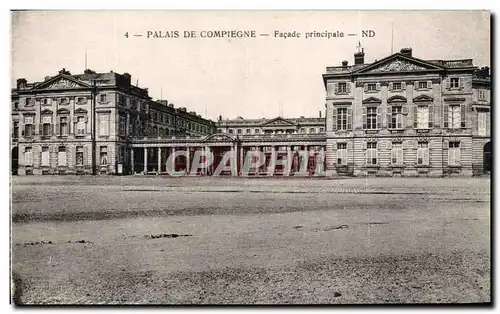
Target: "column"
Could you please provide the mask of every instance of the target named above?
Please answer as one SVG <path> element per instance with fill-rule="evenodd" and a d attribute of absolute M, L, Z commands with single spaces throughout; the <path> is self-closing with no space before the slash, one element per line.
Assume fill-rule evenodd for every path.
<path fill-rule="evenodd" d="M 240 148 L 240 152 L 239 161 L 240 159 L 239 166 L 239 173 L 241 173 L 243 169 L 244 157 L 244 149 L 242 145 Z"/>
<path fill-rule="evenodd" d="M 210 148 L 207 146 L 205 146 L 204 149 L 204 155 L 203 153 L 205 160 L 204 158 L 205 163 L 209 162 L 208 156 L 210 152 Z M 204 167 L 204 171 L 203 169 L 205 175 L 210 175 L 209 169 L 206 167 Z"/>
<path fill-rule="evenodd" d="M 147 149 L 149 148 L 145 147 L 144 148 L 144 174 L 148 173 L 147 172 Z"/>
<path fill-rule="evenodd" d="M 276 148 L 273 144 L 271 147 L 272 148 L 271 153 L 271 159 L 269 165 L 272 169 L 272 175 L 274 175 L 276 155 Z"/>
<path fill-rule="evenodd" d="M 232 152 L 231 159 L 232 157 L 231 163 L 231 167 L 235 170 L 232 170 L 238 177 L 239 173 L 238 175 L 237 158 L 237 145 L 238 144 L 234 143 L 233 144 L 231 147 Z"/>
<path fill-rule="evenodd" d="M 186 173 L 189 174 L 190 170 L 191 160 L 190 151 L 190 147 L 186 147 L 186 152 L 187 150 L 186 157 Z"/>
<path fill-rule="evenodd" d="M 175 147 L 172 147 L 171 150 L 171 155 L 172 157 L 171 162 L 171 166 L 172 172 L 175 172 Z"/>
<path fill-rule="evenodd" d="M 158 147 L 158 151 L 157 166 L 157 173 L 159 174 L 161 171 L 161 147 Z"/>
<path fill-rule="evenodd" d="M 130 154 L 130 158 L 131 168 L 132 174 L 135 174 L 135 170 L 134 157 L 134 149 L 132 146 Z"/>
<path fill-rule="evenodd" d="M 291 146 L 287 146 L 287 158 L 286 171 L 288 172 L 287 175 L 290 175 L 292 163 L 292 148 Z"/>

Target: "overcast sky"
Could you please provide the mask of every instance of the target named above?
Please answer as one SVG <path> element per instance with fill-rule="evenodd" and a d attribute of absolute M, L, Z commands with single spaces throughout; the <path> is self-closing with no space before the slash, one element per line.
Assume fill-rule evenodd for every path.
<path fill-rule="evenodd" d="M 325 92 L 321 76 L 327 66 L 338 66 L 343 59 L 353 63 L 353 54 L 360 39 L 365 51 L 365 63 L 386 57 L 391 53 L 391 29 L 393 28 L 394 53 L 403 47 L 412 47 L 414 56 L 423 59 L 474 59 L 474 65 L 490 66 L 490 16 L 488 12 L 472 11 L 424 12 L 373 11 L 351 12 L 344 11 L 334 12 L 321 11 L 305 12 L 224 12 L 112 11 L 25 11 L 12 13 L 12 85 L 19 76 L 32 81 L 40 81 L 46 76 L 56 75 L 63 66 L 74 74 L 82 73 L 85 67 L 85 50 L 87 54 L 88 68 L 100 72 L 131 73 L 134 85 L 139 79 L 139 86 L 149 88 L 150 96 L 158 100 L 161 95 L 177 107 L 182 106 L 215 120 L 220 113 L 225 118 L 233 118 L 239 115 L 246 118 L 275 117 L 279 115 L 281 106 L 284 117 L 318 116 L 318 110 L 324 110 Z M 203 38 L 189 39 L 181 38 L 184 30 L 235 30 L 254 30 L 259 34 L 268 32 L 271 36 L 245 39 L 211 39 Z M 355 33 L 359 36 L 330 39 L 319 38 L 305 39 L 305 32 L 338 31 L 346 33 Z M 144 34 L 149 30 L 179 31 L 181 36 L 176 39 L 148 39 L 131 35 Z M 273 36 L 275 30 L 302 32 L 302 39 L 280 39 Z M 372 38 L 360 38 L 363 29 L 372 29 L 377 34 Z M 124 38 L 127 31 L 131 37 Z"/>

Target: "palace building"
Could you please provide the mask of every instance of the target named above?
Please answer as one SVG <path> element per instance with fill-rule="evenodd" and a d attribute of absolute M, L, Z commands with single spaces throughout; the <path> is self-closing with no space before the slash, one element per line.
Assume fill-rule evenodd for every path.
<path fill-rule="evenodd" d="M 83 74 L 73 75 L 64 69 L 40 82 L 29 83 L 24 79 L 18 79 L 16 88 L 12 90 L 12 172 L 22 175 L 39 174 L 170 174 L 172 170 L 178 173 L 211 175 L 218 174 L 219 165 L 228 166 L 221 174 L 243 175 L 248 155 L 260 153 L 263 162 L 250 175 L 267 175 L 300 174 L 336 176 L 424 176 L 479 175 L 491 171 L 490 112 L 490 95 L 491 85 L 489 68 L 476 68 L 471 59 L 457 60 L 423 60 L 413 56 L 411 47 L 380 60 L 366 64 L 363 50 L 354 54 L 354 64 L 343 61 L 340 66 L 327 67 L 323 77 L 326 94 L 326 113 L 317 117 L 258 119 L 222 119 L 221 115 L 215 123 L 181 107 L 177 107 L 165 100 L 153 100 L 148 94 L 148 89 L 132 85 L 130 73 L 100 73 L 85 69 Z M 194 169 L 201 153 L 212 155 L 211 166 L 205 169 Z"/>
<path fill-rule="evenodd" d="M 129 73 L 120 74 L 112 72 L 106 73 L 97 73 L 87 69 L 83 74 L 73 75 L 64 69 L 56 75 L 46 77 L 44 81 L 29 83 L 24 79 L 18 79 L 16 88 L 12 92 L 12 169 L 22 175 L 30 174 L 120 174 L 132 172 L 130 160 L 131 139 L 145 137 L 171 137 L 200 136 L 215 133 L 215 123 L 183 108 L 176 108 L 165 100 L 152 100 L 146 88 L 140 88 L 131 84 L 131 77 Z"/>
<path fill-rule="evenodd" d="M 354 54 L 354 65 L 348 65 L 348 61 L 343 61 L 340 66 L 327 67 L 322 79 L 326 90 L 326 168 L 329 175 L 429 176 L 466 175 L 480 174 L 491 169 L 490 116 L 490 92 L 491 88 L 489 68 L 476 68 L 471 59 L 457 60 L 423 60 L 412 56 L 412 48 L 404 48 L 399 52 L 372 63 L 365 63 L 365 55 L 362 50 Z"/>

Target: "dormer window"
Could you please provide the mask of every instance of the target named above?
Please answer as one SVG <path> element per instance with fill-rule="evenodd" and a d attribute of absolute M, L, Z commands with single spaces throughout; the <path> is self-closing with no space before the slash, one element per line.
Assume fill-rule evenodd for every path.
<path fill-rule="evenodd" d="M 453 77 L 454 78 L 450 78 L 450 88 L 459 88 L 460 84 L 460 82 L 459 78 Z"/>
<path fill-rule="evenodd" d="M 100 101 L 101 103 L 105 103 L 107 99 L 106 96 L 106 94 L 101 94 L 100 97 Z"/>
<path fill-rule="evenodd" d="M 402 87 L 401 82 L 396 82 L 391 86 L 393 86 L 393 90 L 402 90 Z"/>
<path fill-rule="evenodd" d="M 376 91 L 377 90 L 376 88 L 376 84 L 374 83 L 370 83 L 368 84 L 367 85 L 367 91 L 372 92 Z"/>
<path fill-rule="evenodd" d="M 419 81 L 418 84 L 418 89 L 427 89 L 428 85 L 427 87 L 427 82 L 425 81 Z"/>

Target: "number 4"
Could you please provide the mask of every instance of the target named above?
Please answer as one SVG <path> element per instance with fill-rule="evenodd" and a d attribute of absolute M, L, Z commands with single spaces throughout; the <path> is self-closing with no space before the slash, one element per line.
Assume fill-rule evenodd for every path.
<path fill-rule="evenodd" d="M 125 33 L 125 34 L 126 39 L 127 38 L 129 37 L 128 32 Z"/>

